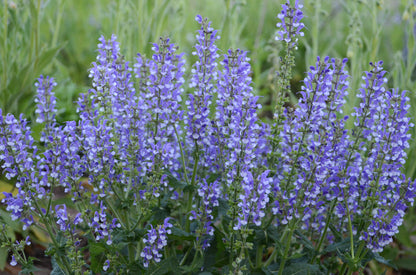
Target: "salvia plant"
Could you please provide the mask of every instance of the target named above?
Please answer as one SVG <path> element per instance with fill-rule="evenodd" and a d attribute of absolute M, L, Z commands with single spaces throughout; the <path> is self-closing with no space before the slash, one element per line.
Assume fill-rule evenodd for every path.
<path fill-rule="evenodd" d="M 4 177 L 15 183 L 15 192 L 4 194 L 3 202 L 12 220 L 21 221 L 25 235 L 20 241 L 12 242 L 6 233 L 6 225 L 1 226 L 2 245 L 11 250 L 11 265 L 20 264 L 26 273 L 34 272 L 35 259 L 26 257 L 23 248 L 31 244 L 29 236 L 33 227 L 45 231 L 50 241 L 46 254 L 51 257 L 55 274 L 182 274 L 350 274 L 361 271 L 371 259 L 390 264 L 378 254 L 393 240 L 415 195 L 415 182 L 405 177 L 401 170 L 405 162 L 411 124 L 407 113 L 409 106 L 405 91 L 386 89 L 386 72 L 381 61 L 370 63 L 369 70 L 363 73 L 361 87 L 357 93 L 359 104 L 349 117 L 342 112 L 349 88 L 348 61 L 319 56 L 306 73 L 295 107 L 284 98 L 290 92 L 290 80 L 299 36 L 303 36 L 302 6 L 297 2 L 282 5 L 276 38 L 282 43 L 281 70 L 276 74 L 277 83 L 275 116 L 270 126 L 259 119 L 257 113 L 261 107 L 251 85 L 251 69 L 247 52 L 237 48 L 222 52 L 215 45 L 220 36 L 208 20 L 199 15 L 195 18 L 200 27 L 197 33 L 192 70 L 186 75 L 184 56 L 167 37 L 154 44 L 151 58 L 140 55 L 131 63 L 125 60 L 116 37 L 99 39 L 98 55 L 89 72 L 93 87 L 77 101 L 78 121 L 56 122 L 56 100 L 53 89 L 56 85 L 54 78 L 41 76 L 36 83 L 36 123 L 0 111 L 0 164 Z M 34 125 L 42 125 L 40 134 L 31 133 Z M 58 192 L 66 193 L 66 200 L 56 199 Z M 347 119 L 353 120 L 353 129 L 346 129 Z"/>

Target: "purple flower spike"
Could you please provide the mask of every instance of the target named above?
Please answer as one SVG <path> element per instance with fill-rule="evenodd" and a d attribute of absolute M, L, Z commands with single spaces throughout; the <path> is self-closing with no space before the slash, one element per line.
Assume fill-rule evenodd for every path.
<path fill-rule="evenodd" d="M 210 126 L 209 111 L 213 94 L 215 89 L 214 84 L 217 78 L 217 59 L 219 56 L 217 47 L 215 43 L 219 38 L 217 31 L 212 28 L 210 22 L 199 15 L 195 19 L 201 26 L 196 37 L 197 41 L 193 55 L 199 58 L 193 66 L 190 87 L 195 89 L 194 94 L 190 94 L 186 103 L 188 110 L 186 118 L 187 120 L 187 136 L 189 141 L 189 145 L 192 149 L 195 144 L 202 146 L 209 144 L 208 138 L 211 132 Z"/>
<path fill-rule="evenodd" d="M 355 125 L 362 130 L 358 133 L 365 142 L 360 143 L 360 147 L 363 152 L 359 157 L 362 167 L 359 171 L 351 169 L 349 191 L 349 197 L 357 197 L 370 202 L 365 208 L 352 200 L 348 200 L 350 210 L 365 214 L 372 217 L 371 224 L 360 234 L 360 239 L 366 242 L 369 249 L 375 252 L 381 252 L 385 246 L 391 242 L 393 237 L 398 231 L 398 227 L 402 224 L 404 215 L 407 205 L 412 205 L 414 198 L 414 183 L 407 180 L 401 170 L 405 162 L 410 136 L 407 131 L 413 126 L 407 114 L 409 108 L 408 99 L 405 92 L 400 92 L 397 88 L 389 91 L 384 87 L 387 81 L 386 73 L 381 62 L 370 63 L 372 70 L 364 74 L 363 78 L 364 82 L 358 95 L 361 100 L 360 105 L 355 110 L 354 116 L 356 116 Z"/>
<path fill-rule="evenodd" d="M 171 43 L 169 38 L 160 38 L 159 44 L 154 44 L 152 48 L 154 52 L 152 59 L 145 61 L 139 54 L 136 60 L 135 68 L 136 76 L 140 78 L 141 84 L 141 94 L 147 114 L 146 118 L 148 131 L 147 138 L 149 150 L 148 154 L 151 156 L 151 160 L 157 163 L 161 162 L 166 167 L 172 170 L 179 170 L 179 164 L 178 159 L 180 154 L 174 128 L 180 133 L 180 127 L 179 123 L 183 118 L 183 113 L 181 106 L 184 79 L 183 76 L 185 71 L 183 54 L 176 54 L 177 48 L 175 44 Z"/>
<path fill-rule="evenodd" d="M 100 211 L 95 211 L 94 216 L 88 224 L 95 234 L 95 239 L 96 241 L 105 240 L 107 245 L 111 245 L 112 243 L 111 234 L 114 229 L 122 226 L 117 222 L 117 219 L 113 219 L 111 223 L 107 221 L 107 209 L 103 203 L 104 202 L 100 202 Z"/>
<path fill-rule="evenodd" d="M 37 92 L 35 100 L 37 108 L 35 112 L 37 116 L 36 122 L 40 123 L 53 124 L 55 121 L 55 116 L 57 111 L 56 106 L 56 98 L 52 90 L 57 84 L 52 77 L 47 76 L 46 78 L 41 75 L 35 85 L 37 88 Z"/>
<path fill-rule="evenodd" d="M 61 205 L 56 205 L 55 210 L 56 211 L 57 223 L 58 224 L 61 231 L 67 231 L 70 227 L 67 211 L 66 206 L 65 204 Z"/>
<path fill-rule="evenodd" d="M 282 10 L 277 17 L 282 21 L 276 24 L 279 30 L 275 39 L 278 40 L 285 41 L 289 48 L 295 48 L 296 50 L 296 45 L 298 41 L 298 36 L 304 36 L 304 34 L 301 30 L 304 28 L 304 24 L 300 22 L 303 17 L 303 13 L 302 11 L 303 5 L 299 4 L 297 0 L 296 0 L 293 8 L 289 1 L 282 5 Z"/>
<path fill-rule="evenodd" d="M 142 251 L 140 255 L 143 259 L 143 263 L 144 267 L 148 267 L 149 264 L 152 260 L 157 263 L 161 261 L 162 255 L 160 252 L 167 244 L 167 235 L 171 233 L 171 227 L 173 226 L 169 221 L 170 218 L 165 218 L 163 225 L 159 225 L 156 229 L 151 225 L 151 229 L 149 229 L 147 234 L 145 238 L 143 239 L 143 243 L 146 245 Z"/>
<path fill-rule="evenodd" d="M 273 190 L 277 199 L 274 203 L 273 213 L 278 214 L 278 222 L 286 224 L 295 217 L 301 218 L 304 223 L 301 228 L 307 229 L 311 226 L 317 230 L 322 227 L 325 219 L 326 209 L 330 204 L 326 200 L 332 200 L 338 198 L 335 194 L 339 195 L 338 184 L 335 180 L 338 172 L 342 169 L 349 144 L 347 132 L 344 128 L 344 119 L 337 118 L 345 101 L 348 85 L 348 73 L 345 69 L 346 60 L 340 61 L 327 57 L 323 59 L 318 57 L 315 66 L 311 66 L 305 78 L 300 94 L 299 107 L 293 111 L 285 110 L 284 114 L 286 118 L 280 135 L 282 140 L 280 145 L 282 157 L 278 166 L 279 172 L 275 178 Z M 335 182 L 328 183 L 327 178 Z"/>
<path fill-rule="evenodd" d="M 77 225 L 84 221 L 83 220 L 81 216 L 81 213 L 78 213 L 75 217 L 71 223 L 71 221 L 68 215 L 67 208 L 65 204 L 61 205 L 57 205 L 55 206 L 55 210 L 57 221 L 56 223 L 59 225 L 59 229 L 62 231 L 67 231 L 74 232 L 75 230 L 75 225 Z"/>

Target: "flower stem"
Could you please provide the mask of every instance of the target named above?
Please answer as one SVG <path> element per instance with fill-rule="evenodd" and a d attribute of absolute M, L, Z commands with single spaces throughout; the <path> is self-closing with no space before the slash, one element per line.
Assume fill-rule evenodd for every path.
<path fill-rule="evenodd" d="M 285 249 L 282 260 L 281 261 L 279 269 L 278 275 L 282 275 L 284 270 L 284 267 L 288 257 L 289 250 L 291 243 L 292 235 L 293 237 L 294 227 L 293 229 L 290 225 L 289 227 L 289 234 L 287 237 L 286 242 Z M 293 224 L 295 224 L 294 222 Z"/>

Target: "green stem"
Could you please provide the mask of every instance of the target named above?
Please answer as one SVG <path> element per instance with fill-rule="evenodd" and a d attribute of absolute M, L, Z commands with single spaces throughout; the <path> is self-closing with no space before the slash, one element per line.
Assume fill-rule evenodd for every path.
<path fill-rule="evenodd" d="M 314 22 L 312 31 L 313 35 L 312 34 L 313 52 L 312 56 L 314 59 L 317 55 L 318 57 L 318 51 L 319 43 L 318 45 L 319 39 L 317 38 L 321 37 L 319 35 L 320 19 L 319 21 L 321 14 L 320 16 L 321 8 L 321 2 L 322 1 L 318 0 L 314 3 L 315 5 Z"/>
<path fill-rule="evenodd" d="M 40 35 L 40 22 L 41 4 L 41 0 L 38 0 L 37 10 L 36 25 L 35 42 L 35 54 L 37 62 L 38 62 L 39 47 Z"/>
<path fill-rule="evenodd" d="M 347 269 L 347 264 L 345 263 L 344 262 L 340 270 L 339 274 L 341 275 L 345 274 L 345 273 Z"/>
<path fill-rule="evenodd" d="M 196 141 L 195 140 L 196 152 L 195 150 L 196 157 L 193 169 L 193 171 L 191 185 L 194 186 L 195 184 L 196 178 L 196 174 L 198 173 L 196 173 L 198 165 L 199 157 L 199 147 Z"/>
<path fill-rule="evenodd" d="M 43 215 L 43 214 L 39 205 L 37 202 L 37 200 L 33 200 L 34 204 L 36 208 L 39 213 L 41 219 L 46 228 L 46 230 L 54 245 L 55 249 L 59 249 L 59 245 L 57 242 L 55 238 L 56 234 L 54 234 L 53 230 L 50 225 L 53 223 L 49 220 L 49 216 Z M 55 259 L 60 267 L 68 273 L 66 274 L 70 274 L 71 272 L 70 264 L 68 262 L 65 256 L 62 257 L 62 260 L 60 256 L 56 256 Z"/>
<path fill-rule="evenodd" d="M 256 268 L 262 267 L 261 266 L 262 262 L 263 250 L 265 246 L 266 245 L 260 245 L 257 247 L 256 254 Z"/>
<path fill-rule="evenodd" d="M 193 190 L 194 186 L 195 186 L 197 170 L 199 159 L 199 147 L 196 141 L 195 142 L 196 149 L 195 152 L 195 156 L 196 154 L 192 175 L 191 185 L 188 192 L 187 204 L 186 215 L 190 212 L 192 208 Z M 190 221 L 187 217 L 186 219 L 186 231 L 189 232 L 190 228 Z"/>
<path fill-rule="evenodd" d="M 278 252 L 278 248 L 275 244 L 275 246 L 272 253 L 264 264 L 265 267 L 269 266 L 273 261 L 276 256 L 276 255 Z"/>
<path fill-rule="evenodd" d="M 55 28 L 52 40 L 52 47 L 55 47 L 57 43 L 59 32 L 62 20 L 62 15 L 65 3 L 65 0 L 63 4 L 61 0 L 57 4 L 59 8 L 57 16 Z"/>
<path fill-rule="evenodd" d="M 134 243 L 130 241 L 128 245 L 128 253 L 129 263 L 131 263 L 131 264 L 135 262 L 135 248 Z"/>
<path fill-rule="evenodd" d="M 113 214 L 114 212 L 114 214 L 119 222 L 120 222 L 121 226 L 127 230 L 130 231 L 130 229 L 128 225 L 127 226 L 124 220 L 121 216 L 119 212 L 115 210 L 115 209 L 112 204 L 109 200 L 105 200 L 106 204 L 110 209 Z"/>
<path fill-rule="evenodd" d="M 280 264 L 278 275 L 282 275 L 284 270 L 284 267 L 288 257 L 287 257 L 288 255 L 291 243 L 291 240 L 293 235 L 294 229 L 289 226 L 289 234 L 286 240 L 285 250 L 283 256 L 282 260 Z M 295 224 L 294 221 L 293 224 Z"/>
<path fill-rule="evenodd" d="M 332 214 L 336 204 L 337 200 L 334 200 L 330 208 L 330 209 L 329 213 L 325 222 L 325 227 L 322 235 L 321 236 L 315 253 L 320 253 L 320 250 L 327 233 L 330 221 L 332 217 Z M 314 261 L 316 256 L 312 258 L 312 262 Z M 319 261 L 319 258 L 316 259 Z"/>
<path fill-rule="evenodd" d="M 353 261 L 355 260 L 354 249 L 353 231 L 351 217 L 347 200 L 345 198 L 346 213 L 347 211 L 348 221 L 348 228 L 350 235 L 350 241 L 351 257 Z"/>
<path fill-rule="evenodd" d="M 69 264 L 65 256 L 64 255 L 62 259 L 58 255 L 55 259 L 60 267 L 68 273 L 66 274 L 70 274 L 71 273 L 71 269 Z M 43 217 L 44 224 L 51 239 L 55 247 L 55 249 L 59 249 L 59 245 L 54 237 L 55 236 L 52 229 L 49 224 L 49 221 L 45 218 L 47 217 Z"/>
<path fill-rule="evenodd" d="M 3 79 L 2 83 L 6 88 L 7 86 L 7 73 L 8 55 L 8 7 L 8 0 L 4 0 L 3 21 L 3 44 L 4 42 L 3 49 L 3 54 L 2 58 L 4 59 L 3 66 Z"/>
<path fill-rule="evenodd" d="M 191 247 L 189 247 L 189 249 L 187 251 L 179 264 L 179 266 L 182 266 L 185 262 L 191 250 Z"/>
<path fill-rule="evenodd" d="M 183 169 L 185 180 L 188 185 L 190 184 L 187 174 L 186 168 L 186 164 L 185 160 L 184 151 L 181 142 L 180 143 L 180 138 L 176 128 L 176 126 L 174 123 L 173 125 L 175 133 L 177 139 L 181 154 L 181 158 Z"/>

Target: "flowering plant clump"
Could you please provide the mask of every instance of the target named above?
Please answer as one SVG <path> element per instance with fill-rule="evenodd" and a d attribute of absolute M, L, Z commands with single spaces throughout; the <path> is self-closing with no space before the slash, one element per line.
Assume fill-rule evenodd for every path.
<path fill-rule="evenodd" d="M 4 194 L 2 201 L 12 220 L 21 221 L 26 239 L 15 243 L 9 239 L 4 225 L 0 235 L 3 245 L 11 250 L 11 265 L 20 264 L 27 273 L 33 272 L 33 260 L 25 256 L 24 247 L 31 244 L 29 237 L 33 228 L 44 231 L 51 242 L 46 252 L 52 259 L 54 272 L 66 274 L 174 274 L 203 272 L 207 274 L 300 274 L 327 274 L 333 272 L 348 274 L 361 269 L 372 259 L 386 262 L 378 253 L 391 242 L 416 194 L 415 182 L 407 179 L 401 171 L 406 158 L 411 124 L 407 113 L 409 106 L 405 91 L 387 90 L 383 62 L 370 63 L 370 69 L 363 74 L 361 87 L 358 92 L 359 103 L 351 117 L 341 114 L 349 89 L 348 60 L 317 57 L 316 64 L 310 67 L 303 81 L 297 106 L 290 108 L 283 96 L 288 91 L 298 36 L 303 36 L 302 7 L 296 0 L 293 7 L 288 2 L 282 6 L 276 39 L 282 41 L 285 48 L 281 66 L 282 72 L 277 75 L 278 90 L 274 121 L 270 127 L 256 116 L 261 106 L 251 86 L 251 70 L 247 51 L 231 49 L 221 55 L 215 43 L 220 37 L 209 21 L 198 15 L 195 19 L 200 26 L 193 55 L 197 58 L 191 69 L 187 88 L 184 54 L 166 37 L 152 46 L 154 53 L 150 58 L 138 54 L 134 64 L 124 60 L 117 37 L 99 38 L 98 55 L 89 72 L 93 87 L 77 101 L 78 121 L 56 122 L 56 100 L 53 90 L 56 84 L 53 78 L 41 76 L 37 81 L 36 124 L 0 111 L 0 162 L 3 175 L 15 184 L 17 192 Z M 32 133 L 34 124 L 43 129 L 37 136 Z M 64 190 L 66 200 L 57 199 L 58 190 Z M 346 128 L 348 118 L 354 120 L 353 129 Z"/>

